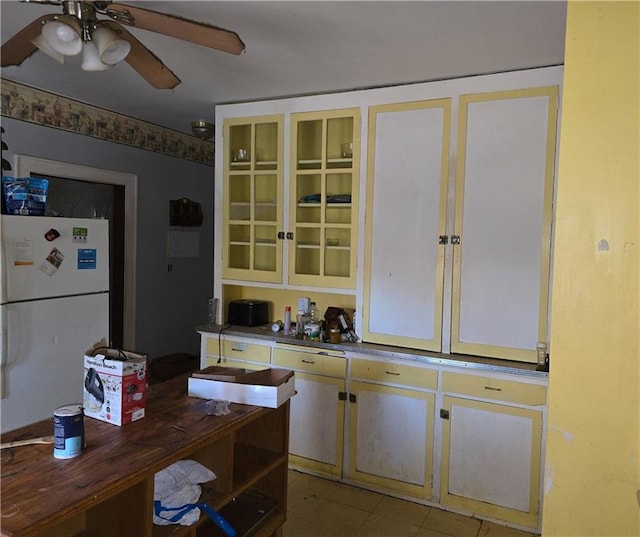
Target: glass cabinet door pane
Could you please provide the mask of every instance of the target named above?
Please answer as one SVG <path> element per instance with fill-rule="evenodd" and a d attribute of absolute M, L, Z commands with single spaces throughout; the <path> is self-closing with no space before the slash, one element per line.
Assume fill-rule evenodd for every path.
<path fill-rule="evenodd" d="M 296 273 L 303 274 L 320 275 L 320 229 L 316 227 L 313 228 L 301 227 L 296 228 Z"/>
<path fill-rule="evenodd" d="M 328 227 L 325 232 L 324 274 L 328 276 L 337 276 L 346 278 L 350 276 L 351 244 L 351 229 L 348 227 Z"/>
<path fill-rule="evenodd" d="M 321 174 L 298 174 L 296 177 L 296 186 L 295 197 L 297 201 L 295 215 L 295 221 L 298 223 L 320 223 L 321 219 L 321 203 L 322 197 L 321 178 Z"/>
<path fill-rule="evenodd" d="M 350 252 L 348 248 L 341 249 L 331 248 L 326 251 L 325 260 L 324 275 L 328 276 L 349 277 L 350 275 Z"/>
<path fill-rule="evenodd" d="M 273 222 L 277 221 L 277 206 L 278 194 L 277 190 L 278 180 L 277 175 L 273 174 L 256 174 L 254 180 L 254 220 L 259 221 L 268 221 Z"/>
<path fill-rule="evenodd" d="M 231 225 L 228 227 L 229 233 L 229 258 L 228 265 L 233 268 L 248 269 L 250 266 L 250 251 L 251 229 L 250 225 Z"/>
<path fill-rule="evenodd" d="M 311 120 L 309 121 L 302 121 L 298 123 L 297 146 L 297 157 L 298 169 L 306 169 L 319 168 L 322 161 L 322 140 L 323 120 Z"/>
<path fill-rule="evenodd" d="M 345 117 L 343 118 L 333 118 L 327 120 L 326 153 L 327 163 L 327 167 L 350 167 L 353 154 L 353 117 Z"/>
<path fill-rule="evenodd" d="M 229 201 L 228 214 L 230 220 L 250 220 L 251 216 L 251 183 L 250 176 L 244 175 L 234 175 L 229 178 L 228 188 L 229 192 Z"/>
<path fill-rule="evenodd" d="M 278 124 L 273 121 L 268 123 L 257 123 L 255 127 L 255 164 L 257 169 L 276 169 L 277 165 L 278 151 Z"/>
<path fill-rule="evenodd" d="M 277 230 L 275 226 L 261 225 L 256 225 L 254 229 L 255 238 L 254 263 L 254 268 L 258 270 L 267 271 L 275 271 L 277 266 L 276 246 L 277 234 Z"/>
<path fill-rule="evenodd" d="M 247 169 L 250 162 L 252 153 L 251 140 L 251 124 L 237 125 L 230 127 L 230 142 L 228 146 L 229 152 L 228 158 L 232 169 Z"/>
<path fill-rule="evenodd" d="M 326 176 L 326 205 L 325 222 L 330 223 L 336 223 L 349 224 L 352 220 L 352 173 L 333 173 Z"/>

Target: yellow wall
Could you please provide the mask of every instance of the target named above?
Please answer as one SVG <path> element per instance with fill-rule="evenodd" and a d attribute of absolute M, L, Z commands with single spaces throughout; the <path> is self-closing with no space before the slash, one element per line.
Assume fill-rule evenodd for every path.
<path fill-rule="evenodd" d="M 640 71 L 640 4 L 636 2 L 569 2 L 568 11 L 556 215 L 556 233 L 551 328 L 551 363 L 542 532 L 544 536 L 640 536 L 640 447 L 639 266 L 640 228 L 639 223 Z"/>

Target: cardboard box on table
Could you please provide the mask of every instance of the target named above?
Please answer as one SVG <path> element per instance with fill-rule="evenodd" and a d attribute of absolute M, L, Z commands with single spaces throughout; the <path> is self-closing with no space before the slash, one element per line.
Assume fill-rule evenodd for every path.
<path fill-rule="evenodd" d="M 147 355 L 105 347 L 94 347 L 86 352 L 84 358 L 84 374 L 83 403 L 85 415 L 97 419 L 120 426 L 140 419 L 145 417 L 147 373 Z"/>
<path fill-rule="evenodd" d="M 295 380 L 293 371 L 285 369 L 267 369 L 247 372 L 243 369 L 212 366 L 191 374 L 188 380 L 188 396 L 210 399 L 227 400 L 231 402 L 273 408 L 277 408 L 295 393 Z"/>

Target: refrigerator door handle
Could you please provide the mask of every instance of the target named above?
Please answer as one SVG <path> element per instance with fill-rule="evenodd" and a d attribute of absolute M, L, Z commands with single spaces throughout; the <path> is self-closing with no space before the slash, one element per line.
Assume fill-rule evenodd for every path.
<path fill-rule="evenodd" d="M 6 305 L 0 305 L 0 399 L 5 398 L 6 374 L 6 369 L 8 350 L 8 341 L 7 318 Z"/>

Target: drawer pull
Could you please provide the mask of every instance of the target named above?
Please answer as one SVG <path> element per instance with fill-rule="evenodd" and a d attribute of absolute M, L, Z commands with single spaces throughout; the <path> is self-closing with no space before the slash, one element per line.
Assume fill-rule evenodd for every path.
<path fill-rule="evenodd" d="M 232 350 L 236 352 L 244 352 L 244 349 L 233 347 L 232 346 Z"/>
<path fill-rule="evenodd" d="M 400 376 L 400 373 L 390 371 L 386 371 L 386 374 L 390 375 L 399 376 Z"/>
<path fill-rule="evenodd" d="M 502 388 L 497 387 L 499 388 L 488 386 L 483 387 L 487 390 L 496 391 L 502 391 Z"/>
<path fill-rule="evenodd" d="M 317 354 L 320 355 L 324 356 L 328 356 L 328 353 L 325 351 L 318 351 Z"/>
<path fill-rule="evenodd" d="M 308 360 L 302 359 L 301 362 L 307 364 L 315 364 L 315 361 L 311 360 Z"/>

